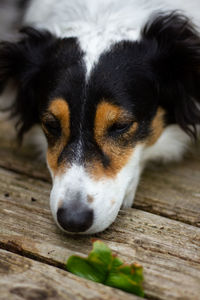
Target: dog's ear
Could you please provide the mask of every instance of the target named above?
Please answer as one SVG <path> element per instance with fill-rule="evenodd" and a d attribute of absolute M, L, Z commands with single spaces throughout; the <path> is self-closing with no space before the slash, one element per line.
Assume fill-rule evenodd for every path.
<path fill-rule="evenodd" d="M 200 123 L 200 38 L 198 33 L 195 28 L 186 17 L 176 12 L 173 12 L 166 15 L 160 14 L 156 16 L 147 23 L 142 32 L 142 39 L 144 43 L 146 43 L 151 52 L 151 65 L 156 76 L 156 80 L 158 83 L 159 99 L 160 103 L 169 113 L 172 122 L 178 123 L 184 131 L 196 138 L 197 134 L 196 125 Z"/>
<path fill-rule="evenodd" d="M 23 37 L 19 42 L 0 42 L 0 91 L 3 91 L 9 80 L 12 80 L 17 86 L 17 95 L 14 104 L 10 108 L 11 112 L 11 116 L 16 116 L 18 119 L 18 137 L 21 139 L 24 133 L 30 129 L 35 124 L 39 122 L 37 97 L 36 94 L 36 87 L 37 77 L 42 67 L 46 62 L 50 52 L 55 43 L 56 39 L 51 33 L 34 29 L 30 27 L 27 27 L 21 30 Z"/>

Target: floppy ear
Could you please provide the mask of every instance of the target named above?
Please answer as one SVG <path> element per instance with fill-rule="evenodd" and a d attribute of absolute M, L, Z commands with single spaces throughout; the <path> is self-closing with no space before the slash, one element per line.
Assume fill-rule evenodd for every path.
<path fill-rule="evenodd" d="M 144 28 L 142 32 L 142 36 L 144 43 L 149 43 L 152 50 L 151 63 L 158 82 L 159 82 L 158 87 L 160 105 L 166 109 L 171 122 L 178 123 L 184 131 L 196 138 L 197 134 L 196 125 L 200 123 L 200 37 L 194 26 L 191 23 L 188 18 L 176 12 L 173 12 L 166 15 L 160 14 L 154 17 Z"/>
<path fill-rule="evenodd" d="M 24 36 L 21 41 L 15 43 L 11 42 L 0 42 L 0 92 L 4 89 L 9 80 L 11 79 L 17 84 L 17 95 L 14 104 L 10 108 L 12 117 L 17 115 L 18 119 L 17 125 L 18 131 L 18 136 L 21 140 L 24 133 L 30 129 L 35 124 L 39 122 L 37 97 L 36 96 L 36 86 L 37 76 L 43 66 L 46 62 L 49 52 L 55 43 L 56 38 L 48 32 L 36 30 L 30 27 L 27 27 L 21 30 Z"/>

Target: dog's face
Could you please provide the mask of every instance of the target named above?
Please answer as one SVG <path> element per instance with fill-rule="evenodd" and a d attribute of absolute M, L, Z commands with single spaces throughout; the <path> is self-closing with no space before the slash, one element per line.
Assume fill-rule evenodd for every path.
<path fill-rule="evenodd" d="M 51 194 L 51 208 L 54 218 L 59 226 L 70 232 L 79 232 L 92 233 L 102 231 L 114 221 L 121 206 L 126 197 L 131 197 L 132 187 L 137 183 L 141 169 L 140 160 L 144 146 L 153 143 L 160 134 L 163 128 L 163 115 L 158 107 L 156 99 L 157 93 L 152 74 L 146 72 L 143 64 L 137 66 L 137 62 L 144 55 L 138 45 L 127 42 L 117 44 L 110 50 L 102 55 L 91 73 L 86 79 L 86 71 L 84 63 L 84 57 L 75 39 L 71 43 L 72 51 L 77 54 L 77 59 L 62 68 L 55 68 L 57 58 L 52 59 L 53 70 L 45 71 L 45 75 L 41 72 L 39 82 L 53 82 L 54 86 L 44 89 L 48 91 L 44 108 L 40 109 L 42 126 L 48 141 L 47 161 L 53 180 L 53 186 Z M 131 52 L 136 52 L 131 63 L 129 58 Z M 60 53 L 55 55 L 60 62 L 61 57 Z M 56 83 L 56 80 L 60 75 L 60 79 Z M 66 53 L 66 49 L 62 53 Z"/>
<path fill-rule="evenodd" d="M 135 145 L 130 139 L 134 140 L 134 134 L 136 131 L 136 123 L 127 118 L 123 109 L 104 100 L 100 101 L 96 108 L 94 118 L 90 119 L 89 115 L 76 120 L 76 126 L 72 125 L 74 119 L 68 104 L 64 99 L 55 99 L 50 106 L 56 113 L 62 106 L 62 113 L 66 112 L 63 117 L 69 116 L 68 122 L 63 122 L 61 117 L 61 125 L 58 125 L 59 116 L 56 122 L 59 128 L 59 133 L 60 137 L 55 137 L 54 144 L 49 143 L 49 148 L 47 154 L 47 160 L 53 179 L 53 188 L 51 194 L 51 208 L 55 219 L 59 225 L 68 231 L 77 232 L 84 232 L 91 233 L 101 231 L 110 225 L 114 220 L 118 212 L 130 184 L 134 178 L 137 179 L 139 156 L 139 149 L 134 151 Z M 135 172 L 132 172 L 132 168 L 135 168 Z M 90 127 L 86 126 L 90 123 Z"/>
<path fill-rule="evenodd" d="M 195 31 L 179 16 L 173 14 L 166 17 L 161 16 L 156 19 L 143 30 L 140 41 L 136 42 L 123 41 L 114 45 L 101 55 L 89 75 L 84 60 L 84 54 L 76 38 L 58 39 L 47 33 L 41 33 L 32 29 L 27 29 L 28 38 L 16 44 L 8 43 L 4 44 L 0 52 L 0 81 L 3 85 L 11 76 L 17 81 L 19 90 L 14 109 L 14 113 L 20 115 L 21 127 L 19 134 L 21 135 L 33 125 L 37 123 L 41 124 L 48 141 L 47 161 L 53 180 L 53 186 L 50 199 L 52 213 L 58 225 L 67 232 L 88 233 L 95 233 L 105 229 L 114 221 L 123 202 L 130 205 L 143 165 L 142 157 L 144 149 L 153 145 L 161 135 L 165 126 L 170 123 L 177 123 L 188 132 L 192 130 L 192 126 L 196 124 L 200 114 L 195 105 L 194 100 L 199 101 L 200 92 L 194 82 L 199 81 L 200 52 L 200 43 Z M 182 30 L 177 45 L 177 34 Z"/>

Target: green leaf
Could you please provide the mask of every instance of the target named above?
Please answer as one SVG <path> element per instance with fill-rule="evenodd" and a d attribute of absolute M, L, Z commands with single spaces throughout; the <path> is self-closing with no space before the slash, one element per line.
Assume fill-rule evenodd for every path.
<path fill-rule="evenodd" d="M 107 245 L 100 241 L 95 241 L 93 244 L 93 248 L 91 252 L 86 259 L 78 256 L 71 256 L 68 260 L 66 266 L 67 270 L 72 273 L 81 277 L 110 286 L 121 289 L 130 293 L 143 297 L 144 295 L 142 286 L 143 278 L 143 271 L 141 266 L 137 264 L 133 264 L 129 265 L 123 263 L 123 261 L 113 254 Z"/>
<path fill-rule="evenodd" d="M 144 297 L 144 294 L 142 286 L 143 278 L 141 271 L 142 273 L 142 267 L 137 267 L 133 264 L 130 266 L 125 266 L 115 269 L 111 270 L 107 279 L 105 283 L 107 285 L 121 289 L 130 293 L 132 293 L 142 297 Z"/>
<path fill-rule="evenodd" d="M 101 267 L 97 265 L 90 264 L 90 263 L 87 259 L 76 256 L 72 256 L 68 259 L 67 264 L 67 270 L 72 273 L 79 276 L 96 282 L 100 282 L 100 283 L 104 280 L 105 276 L 105 272 L 101 272 Z"/>
<path fill-rule="evenodd" d="M 107 245 L 100 241 L 95 241 L 93 244 L 93 249 L 88 256 L 88 260 L 94 263 L 99 263 L 104 267 L 107 269 L 112 261 L 112 255 L 111 251 Z"/>

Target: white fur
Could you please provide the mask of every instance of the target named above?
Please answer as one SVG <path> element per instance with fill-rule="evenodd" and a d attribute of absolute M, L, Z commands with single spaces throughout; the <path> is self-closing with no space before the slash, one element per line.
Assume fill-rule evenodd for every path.
<path fill-rule="evenodd" d="M 200 28 L 200 4 L 199 0 L 186 1 L 178 0 L 124 0 L 122 3 L 122 0 L 75 0 L 71 1 L 63 0 L 32 0 L 30 7 L 25 17 L 24 23 L 33 25 L 38 28 L 44 28 L 49 30 L 53 33 L 60 37 L 77 37 L 83 50 L 86 54 L 85 58 L 88 74 L 101 53 L 107 49 L 115 42 L 123 40 L 135 40 L 139 38 L 141 28 L 151 14 L 156 10 L 166 11 L 167 10 L 178 9 L 184 11 Z"/>
<path fill-rule="evenodd" d="M 155 144 L 151 146 L 146 148 L 143 154 L 143 162 L 145 163 L 150 160 L 159 160 L 164 162 L 168 162 L 173 160 L 177 161 L 181 159 L 183 155 L 188 148 L 189 144 L 191 143 L 191 139 L 188 134 L 187 134 L 177 125 L 170 125 L 165 129 L 160 137 Z"/>
<path fill-rule="evenodd" d="M 115 42 L 126 39 L 134 41 L 140 38 L 140 32 L 141 28 L 153 11 L 158 10 L 164 11 L 168 10 L 177 9 L 183 10 L 196 24 L 200 29 L 200 4 L 199 0 L 186 1 L 178 0 L 151 0 L 147 1 L 143 0 L 75 0 L 71 1 L 63 0 L 32 0 L 24 22 L 39 28 L 45 28 L 60 37 L 77 37 L 83 50 L 86 53 L 85 60 L 87 66 L 88 76 L 94 63 L 98 61 L 99 56 Z M 144 144 L 138 145 L 133 151 L 131 158 L 127 164 L 114 179 L 108 179 L 106 178 L 96 181 L 87 173 L 83 166 L 79 166 L 75 163 L 61 176 L 56 176 L 53 180 L 53 186 L 50 199 L 52 213 L 57 223 L 57 212 L 60 200 L 64 201 L 66 206 L 76 192 L 81 192 L 83 202 L 93 208 L 94 212 L 94 222 L 92 226 L 86 233 L 93 233 L 101 231 L 108 227 L 115 219 L 121 206 L 128 207 L 132 205 L 135 193 L 141 173 L 147 160 L 161 159 L 165 161 L 176 159 L 180 159 L 191 139 L 177 126 L 173 125 L 166 128 L 161 136 L 153 146 L 146 148 Z M 87 201 L 88 194 L 94 198 L 94 202 L 89 204 Z"/>
<path fill-rule="evenodd" d="M 135 148 L 128 162 L 124 167 L 117 175 L 114 179 L 103 178 L 96 182 L 86 171 L 83 167 L 75 164 L 61 176 L 56 176 L 53 180 L 53 187 L 50 198 L 51 209 L 55 220 L 59 227 L 60 227 L 57 221 L 57 211 L 61 199 L 65 207 L 73 200 L 73 194 L 81 193 L 83 203 L 93 209 L 94 213 L 94 221 L 92 227 L 83 234 L 89 234 L 102 231 L 108 227 L 115 219 L 121 206 L 125 208 L 131 207 L 133 203 L 135 194 L 141 174 L 147 161 L 160 159 L 164 161 L 175 160 L 179 160 L 182 156 L 191 140 L 188 135 L 183 132 L 177 125 L 172 125 L 165 129 L 163 133 L 155 144 L 151 147 L 147 147 L 143 144 L 140 144 Z M 94 200 L 93 203 L 87 203 L 87 197 L 88 195 L 92 196 Z"/>
<path fill-rule="evenodd" d="M 128 207 L 132 204 L 134 195 L 141 170 L 140 169 L 140 159 L 143 147 L 142 145 L 138 145 L 133 151 L 133 153 L 127 164 L 117 175 L 114 179 L 104 178 L 97 181 L 90 176 L 83 167 L 75 164 L 61 176 L 57 176 L 54 178 L 53 187 L 50 198 L 51 209 L 55 220 L 59 226 L 57 219 L 57 212 L 60 200 L 64 201 L 64 206 L 67 206 L 73 200 L 73 196 L 79 192 L 82 194 L 82 202 L 94 210 L 94 221 L 92 227 L 84 233 L 95 233 L 103 230 L 109 226 L 115 219 L 123 202 L 126 193 L 130 194 L 130 188 L 131 186 L 132 200 L 128 199 Z M 87 198 L 88 194 L 94 198 L 93 203 L 87 203 Z"/>

